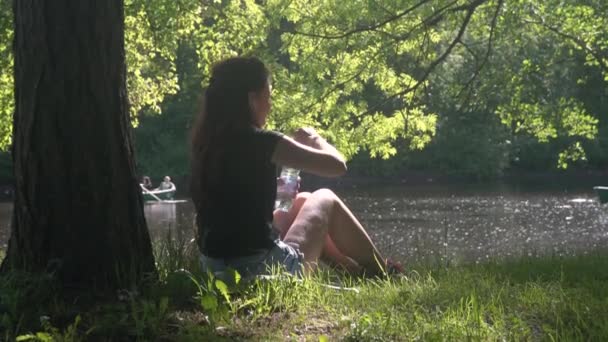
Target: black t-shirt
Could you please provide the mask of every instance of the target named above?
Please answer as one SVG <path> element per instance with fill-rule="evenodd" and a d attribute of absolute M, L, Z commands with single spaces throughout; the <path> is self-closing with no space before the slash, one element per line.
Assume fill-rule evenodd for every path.
<path fill-rule="evenodd" d="M 202 253 L 207 256 L 217 258 L 230 258 L 250 255 L 273 247 L 276 234 L 272 226 L 274 204 L 276 197 L 276 165 L 272 163 L 271 158 L 275 147 L 282 135 L 276 132 L 252 128 L 232 136 L 226 143 L 222 159 L 218 161 L 219 176 L 208 188 L 208 200 L 197 211 L 197 221 L 199 232 L 199 245 Z"/>

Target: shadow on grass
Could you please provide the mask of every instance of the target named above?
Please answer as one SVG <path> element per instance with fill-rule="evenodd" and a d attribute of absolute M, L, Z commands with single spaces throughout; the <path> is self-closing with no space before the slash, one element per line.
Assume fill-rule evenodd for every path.
<path fill-rule="evenodd" d="M 77 340 L 101 339 L 110 340 L 138 339 L 151 340 L 210 340 L 272 336 L 288 336 L 296 331 L 314 334 L 320 333 L 347 340 L 444 339 L 518 340 L 523 339 L 600 340 L 608 338 L 608 251 L 596 251 L 585 256 L 530 258 L 448 267 L 418 266 L 410 270 L 408 276 L 383 279 L 357 279 L 329 270 L 303 282 L 288 281 L 273 281 L 255 284 L 241 293 L 224 294 L 217 284 L 199 269 L 196 249 L 187 243 L 168 238 L 154 248 L 161 281 L 139 293 L 124 290 L 102 300 L 86 295 L 60 300 L 56 294 L 61 287 L 50 276 L 13 273 L 0 276 L 0 331 L 4 331 L 0 338 L 12 339 L 18 335 L 42 333 L 61 338 L 75 334 Z M 328 290 L 324 282 L 359 288 L 360 292 Z M 338 322 L 317 327 L 310 322 Z"/>
<path fill-rule="evenodd" d="M 533 258 L 529 257 L 513 260 L 507 260 L 502 262 L 496 261 L 474 266 L 462 266 L 463 269 L 479 274 L 484 277 L 494 277 L 508 284 L 523 284 L 533 282 L 538 284 L 551 283 L 559 283 L 562 289 L 584 289 L 598 298 L 605 298 L 608 294 L 608 251 L 602 250 L 597 250 L 586 255 L 565 257 L 553 256 Z"/>

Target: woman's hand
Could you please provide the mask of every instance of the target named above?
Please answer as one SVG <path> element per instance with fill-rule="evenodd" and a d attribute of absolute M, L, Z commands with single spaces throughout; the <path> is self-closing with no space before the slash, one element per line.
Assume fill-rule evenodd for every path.
<path fill-rule="evenodd" d="M 320 147 L 320 142 L 322 138 L 313 128 L 309 127 L 304 127 L 298 129 L 293 135 L 294 140 L 304 145 L 319 149 Z"/>
<path fill-rule="evenodd" d="M 330 177 L 335 177 L 343 175 L 347 171 L 345 160 L 339 151 L 333 146 L 326 141 L 312 128 L 307 127 L 298 129 L 292 137 L 284 136 L 279 141 L 273 152 L 272 162 L 277 165 L 285 165 L 321 176 Z"/>

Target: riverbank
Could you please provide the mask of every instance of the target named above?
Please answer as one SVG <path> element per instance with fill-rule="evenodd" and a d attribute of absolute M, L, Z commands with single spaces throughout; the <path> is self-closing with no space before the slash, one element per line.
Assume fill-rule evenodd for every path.
<path fill-rule="evenodd" d="M 226 292 L 222 284 L 209 281 L 196 268 L 196 259 L 183 254 L 185 249 L 170 245 L 155 249 L 162 282 L 140 295 L 125 291 L 110 303 L 101 303 L 83 312 L 74 307 L 74 301 L 62 304 L 42 289 L 49 288 L 47 278 L 26 282 L 23 277 L 12 275 L 0 277 L 0 307 L 5 311 L 0 318 L 0 331 L 5 330 L 7 339 L 16 335 L 62 337 L 72 340 L 160 340 L 183 341 L 218 340 L 287 340 L 344 341 L 455 340 L 550 340 L 584 341 L 608 339 L 608 251 L 594 252 L 588 255 L 564 258 L 530 258 L 444 268 L 430 265 L 408 265 L 406 276 L 377 279 L 355 279 L 332 272 L 319 273 L 301 282 L 288 278 L 262 282 L 241 288 L 238 294 Z M 329 283 L 345 286 L 356 290 L 339 290 L 326 288 Z"/>
<path fill-rule="evenodd" d="M 388 176 L 375 176 L 359 175 L 351 173 L 339 178 L 325 178 L 307 174 L 302 174 L 302 186 L 307 190 L 323 187 L 337 188 L 341 189 L 359 187 L 401 185 L 420 186 L 432 185 L 443 186 L 464 186 L 471 185 L 484 186 L 505 185 L 515 188 L 534 189 L 553 188 L 562 190 L 588 188 L 598 185 L 608 184 L 608 171 L 588 170 L 557 170 L 550 172 L 510 171 L 501 177 L 490 179 L 481 179 L 469 177 L 453 176 L 437 173 L 421 171 L 410 171 Z"/>
<path fill-rule="evenodd" d="M 603 185 L 608 186 L 608 171 L 590 170 L 575 170 L 571 169 L 537 172 L 514 170 L 505 172 L 503 176 L 491 179 L 480 179 L 472 177 L 456 176 L 428 171 L 401 171 L 394 175 L 380 176 L 361 175 L 355 172 L 349 172 L 344 176 L 336 178 L 330 178 L 318 177 L 311 174 L 302 173 L 302 184 L 301 191 L 310 191 L 324 187 L 335 189 L 349 189 L 361 187 L 401 185 L 422 186 L 432 185 L 443 186 L 466 186 L 470 185 L 485 186 L 505 185 L 527 189 L 544 188 L 551 187 L 564 190 L 575 188 L 590 188 L 597 185 Z M 14 190 L 14 183 L 11 178 L 0 178 L 0 202 L 8 202 L 13 200 Z M 190 198 L 189 189 L 190 178 L 186 176 L 173 177 L 173 181 L 177 188 L 177 198 Z M 161 177 L 155 177 L 155 182 Z"/>

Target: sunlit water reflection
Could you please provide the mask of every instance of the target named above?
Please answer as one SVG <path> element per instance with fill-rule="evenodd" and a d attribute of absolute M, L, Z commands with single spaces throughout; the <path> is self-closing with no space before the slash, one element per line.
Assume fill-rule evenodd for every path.
<path fill-rule="evenodd" d="M 401 260 L 427 262 L 458 263 L 527 255 L 564 255 L 587 252 L 595 249 L 608 247 L 607 212 L 608 207 L 602 208 L 595 200 L 592 193 L 565 194 L 547 193 L 474 193 L 462 192 L 447 196 L 443 193 L 433 194 L 418 191 L 410 193 L 403 187 L 403 192 L 392 190 L 394 196 L 387 195 L 387 190 L 360 192 L 346 197 L 346 201 L 361 218 L 373 237 L 388 255 L 392 255 Z"/>
<path fill-rule="evenodd" d="M 608 247 L 608 205 L 601 207 L 591 192 L 516 192 L 502 189 L 500 192 L 466 188 L 418 187 L 394 186 L 344 190 L 337 191 L 368 230 L 372 238 L 386 255 L 405 262 L 445 263 L 478 262 L 490 259 L 528 255 L 564 255 L 586 253 L 595 249 Z M 157 240 L 170 233 L 174 237 L 190 240 L 194 237 L 192 204 L 188 202 L 176 204 L 146 204 L 145 211 L 152 239 Z M 11 203 L 1 203 L 0 208 L 0 248 L 5 248 L 10 224 Z"/>

